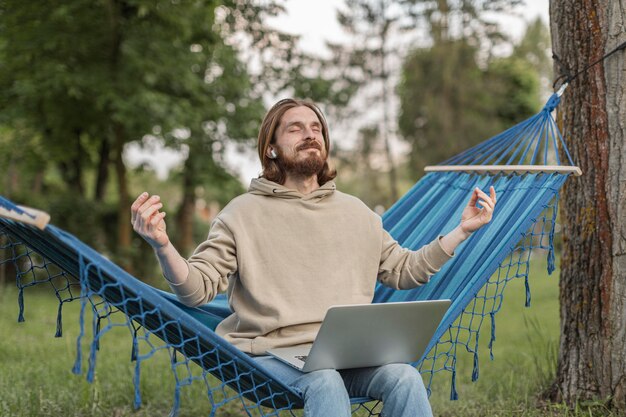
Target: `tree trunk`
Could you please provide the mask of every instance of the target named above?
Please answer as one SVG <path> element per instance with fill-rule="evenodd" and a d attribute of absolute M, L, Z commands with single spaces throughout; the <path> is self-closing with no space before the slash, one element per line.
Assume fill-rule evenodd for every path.
<path fill-rule="evenodd" d="M 387 61 L 389 57 L 386 50 L 387 46 L 388 32 L 390 25 L 390 21 L 385 21 L 384 25 L 380 33 L 380 59 L 381 57 L 380 77 L 382 85 L 382 94 L 383 116 L 381 133 L 382 133 L 385 152 L 389 170 L 390 200 L 391 205 L 398 200 L 398 192 L 396 168 L 390 142 L 389 133 L 389 97 L 388 84 L 390 75 L 386 67 Z M 383 0 L 380 0 L 379 7 L 383 15 L 388 6 Z"/>
<path fill-rule="evenodd" d="M 96 180 L 95 193 L 94 197 L 95 201 L 102 202 L 104 198 L 106 190 L 106 186 L 108 182 L 109 175 L 110 151 L 110 147 L 108 138 L 104 137 L 101 144 L 100 153 L 100 158 L 98 163 L 98 167 Z"/>
<path fill-rule="evenodd" d="M 192 165 L 191 159 L 194 157 L 190 154 L 185 164 L 183 171 L 183 193 L 181 205 L 177 213 L 176 219 L 177 233 L 177 246 L 183 256 L 190 256 L 194 246 L 193 231 L 193 223 L 195 207 L 194 171 Z"/>
<path fill-rule="evenodd" d="M 122 126 L 115 122 L 113 128 L 115 139 L 115 164 L 118 189 L 118 214 L 117 218 L 118 226 L 118 254 L 120 257 L 120 263 L 123 268 L 132 273 L 131 252 L 131 236 L 132 232 L 130 218 L 130 200 L 126 174 L 126 169 L 123 159 L 123 149 L 126 142 Z"/>
<path fill-rule="evenodd" d="M 118 191 L 118 211 L 117 215 L 118 241 L 117 255 L 118 261 L 123 268 L 130 273 L 135 273 L 132 264 L 132 250 L 131 246 L 132 230 L 130 219 L 130 201 L 126 171 L 126 167 L 123 160 L 124 145 L 126 144 L 128 132 L 124 125 L 114 119 L 118 110 L 113 102 L 108 102 L 109 114 L 113 136 L 111 145 L 113 149 L 113 153 Z M 109 66 L 112 84 L 119 89 L 120 66 L 122 37 L 122 21 L 120 17 L 122 4 L 115 0 L 111 0 L 106 3 L 108 10 L 110 37 Z"/>
<path fill-rule="evenodd" d="M 73 157 L 68 161 L 63 161 L 59 163 L 62 177 L 68 186 L 69 189 L 73 191 L 79 196 L 84 197 L 83 174 L 82 165 L 83 167 L 84 151 L 81 142 L 81 136 L 82 132 L 79 130 L 75 130 L 72 138 L 75 149 Z"/>
<path fill-rule="evenodd" d="M 32 184 L 32 191 L 33 195 L 38 195 L 42 194 L 44 186 L 44 182 L 45 170 L 42 166 L 36 171 Z"/>
<path fill-rule="evenodd" d="M 5 179 L 6 187 L 4 192 L 6 197 L 10 197 L 15 191 L 19 189 L 20 175 L 18 167 L 13 158 L 11 158 L 8 165 L 7 172 Z"/>
<path fill-rule="evenodd" d="M 563 224 L 563 250 L 560 285 L 561 321 L 561 337 L 556 377 L 551 398 L 572 405 L 579 400 L 606 400 L 613 409 L 626 410 L 626 231 L 626 171 L 622 168 L 626 162 L 626 105 L 625 52 L 621 51 L 577 77 L 563 95 L 559 115 L 573 160 L 583 170 L 583 177 L 570 179 L 564 187 L 561 204 L 561 217 Z M 624 2 L 604 2 L 597 0 L 552 0 L 550 4 L 551 26 L 553 49 L 559 60 L 555 65 L 555 74 L 575 73 L 604 55 L 626 39 L 622 18 L 626 12 Z"/>

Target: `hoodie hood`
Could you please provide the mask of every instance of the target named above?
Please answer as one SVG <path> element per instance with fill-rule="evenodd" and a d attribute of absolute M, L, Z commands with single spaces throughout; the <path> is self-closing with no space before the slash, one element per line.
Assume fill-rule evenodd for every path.
<path fill-rule="evenodd" d="M 282 185 L 268 180 L 264 178 L 256 178 L 252 180 L 248 191 L 252 194 L 286 199 L 319 200 L 325 197 L 332 195 L 336 189 L 336 185 L 333 181 L 329 181 L 324 184 L 314 191 L 306 195 L 303 194 L 296 190 L 287 188 Z"/>

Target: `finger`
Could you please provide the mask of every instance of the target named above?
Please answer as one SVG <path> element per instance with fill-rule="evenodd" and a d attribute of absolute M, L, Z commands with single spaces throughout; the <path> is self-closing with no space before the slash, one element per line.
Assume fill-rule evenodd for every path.
<path fill-rule="evenodd" d="M 148 198 L 150 193 L 144 192 L 143 193 L 139 195 L 133 203 L 131 207 L 131 210 L 137 210 Z"/>
<path fill-rule="evenodd" d="M 479 196 L 482 200 L 489 201 L 492 206 L 495 206 L 495 201 L 490 197 L 482 191 L 479 191 Z"/>
<path fill-rule="evenodd" d="M 157 227 L 159 223 L 163 220 L 166 215 L 166 213 L 164 212 L 160 212 L 156 214 L 155 214 L 150 221 L 150 225 L 154 227 Z"/>
<path fill-rule="evenodd" d="M 149 207 L 149 208 L 145 210 L 140 214 L 137 215 L 134 223 L 133 224 L 134 229 L 140 233 L 145 233 L 148 229 L 150 221 L 151 216 L 156 212 L 158 212 L 158 209 L 162 207 L 162 203 L 158 203 Z"/>
<path fill-rule="evenodd" d="M 137 212 L 141 205 L 148 199 L 149 195 L 147 192 L 144 192 L 138 196 L 131 206 L 131 221 L 133 224 L 136 217 Z"/>
<path fill-rule="evenodd" d="M 147 224 L 151 221 L 151 219 L 155 213 L 158 213 L 158 210 L 163 207 L 163 203 L 158 203 L 152 205 L 143 212 L 141 214 L 141 218 L 143 222 Z"/>
<path fill-rule="evenodd" d="M 152 238 L 156 240 L 160 240 L 163 236 L 167 236 L 166 231 L 166 225 L 163 219 L 167 213 L 164 212 L 157 212 L 152 218 L 148 226 L 148 230 Z"/>
<path fill-rule="evenodd" d="M 475 206 L 478 199 L 478 194 L 476 193 L 480 190 L 477 188 L 475 188 L 468 204 L 470 206 Z"/>
<path fill-rule="evenodd" d="M 493 212 L 494 208 L 493 202 L 490 200 L 486 200 L 482 199 L 478 201 L 483 207 L 485 209 L 491 212 Z"/>
<path fill-rule="evenodd" d="M 477 193 L 480 198 L 485 199 L 490 199 L 490 197 L 483 191 L 479 189 L 477 189 Z"/>
<path fill-rule="evenodd" d="M 494 187 L 492 185 L 490 188 L 490 196 L 492 200 L 494 203 L 495 204 L 497 200 L 496 196 L 496 192 Z"/>
<path fill-rule="evenodd" d="M 138 210 L 138 214 L 140 215 L 151 207 L 151 206 L 160 202 L 160 197 L 157 195 L 153 195 L 142 204 Z"/>

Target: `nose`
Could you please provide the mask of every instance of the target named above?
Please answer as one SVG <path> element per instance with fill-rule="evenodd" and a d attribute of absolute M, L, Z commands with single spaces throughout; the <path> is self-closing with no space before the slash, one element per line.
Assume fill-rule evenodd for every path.
<path fill-rule="evenodd" d="M 314 132 L 312 127 L 306 127 L 305 130 L 305 136 L 307 139 L 310 138 L 315 138 L 316 136 L 316 132 Z"/>

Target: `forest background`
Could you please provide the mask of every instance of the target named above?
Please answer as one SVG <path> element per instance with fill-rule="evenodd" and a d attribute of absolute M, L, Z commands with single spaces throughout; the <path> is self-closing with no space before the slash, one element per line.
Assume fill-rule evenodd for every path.
<path fill-rule="evenodd" d="M 188 255 L 207 234 L 211 220 L 227 202 L 247 189 L 233 164 L 233 155 L 254 153 L 257 130 L 264 113 L 273 101 L 286 95 L 312 99 L 324 109 L 331 127 L 332 159 L 339 173 L 337 180 L 339 189 L 357 196 L 381 214 L 419 179 L 426 165 L 438 163 L 538 112 L 551 86 L 550 34 L 541 18 L 525 21 L 523 0 L 347 0 L 336 5 L 336 22 L 345 35 L 340 42 L 328 42 L 325 53 L 317 55 L 300 47 L 299 36 L 280 30 L 280 18 L 286 14 L 285 3 L 274 1 L 252 2 L 240 0 L 150 1 L 146 0 L 54 1 L 37 4 L 15 0 L 1 0 L 0 5 L 0 194 L 18 203 L 48 211 L 54 224 L 71 232 L 143 280 L 163 286 L 150 247 L 131 231 L 129 208 L 136 195 L 145 190 L 162 195 L 171 236 L 181 252 Z M 508 17 L 525 23 L 524 34 L 515 40 L 501 28 Z M 180 162 L 166 171 L 167 151 Z M 161 156 L 150 160 L 140 157 L 158 148 Z M 310 26 L 325 26 L 324 21 L 311 21 Z"/>

